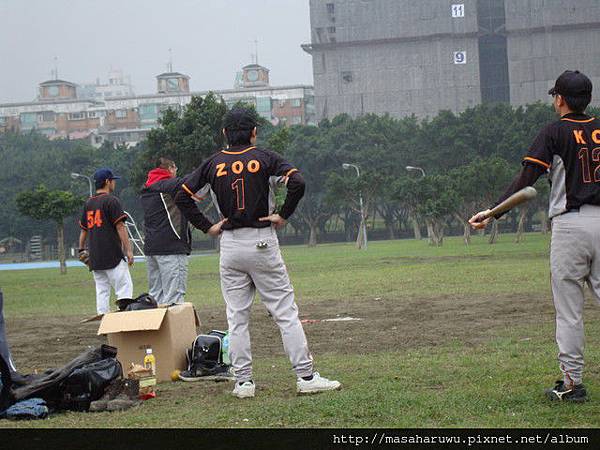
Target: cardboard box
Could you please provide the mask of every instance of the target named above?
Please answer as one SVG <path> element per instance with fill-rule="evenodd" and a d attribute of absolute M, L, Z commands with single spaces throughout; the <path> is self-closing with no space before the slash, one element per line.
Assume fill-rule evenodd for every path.
<path fill-rule="evenodd" d="M 160 381 L 170 381 L 170 373 L 176 369 L 183 370 L 187 368 L 185 352 L 192 344 L 197 334 L 197 328 L 200 324 L 196 311 L 190 302 L 182 305 L 138 311 L 107 313 L 103 318 L 98 329 L 98 335 L 107 335 L 108 344 L 118 348 L 117 358 L 125 369 L 130 367 L 131 363 L 143 365 L 146 349 L 151 347 L 156 360 L 156 378 Z"/>

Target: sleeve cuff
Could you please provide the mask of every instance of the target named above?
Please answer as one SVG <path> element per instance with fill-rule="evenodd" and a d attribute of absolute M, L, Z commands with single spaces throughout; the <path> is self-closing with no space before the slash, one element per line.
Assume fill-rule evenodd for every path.
<path fill-rule="evenodd" d="M 126 214 L 122 214 L 122 215 L 118 217 L 114 222 L 113 220 L 113 224 L 115 225 L 121 221 L 125 220 L 127 216 Z"/>
<path fill-rule="evenodd" d="M 523 163 L 532 163 L 543 167 L 547 170 L 551 170 L 551 164 L 545 162 L 541 160 L 531 157 L 526 157 L 523 159 Z"/>

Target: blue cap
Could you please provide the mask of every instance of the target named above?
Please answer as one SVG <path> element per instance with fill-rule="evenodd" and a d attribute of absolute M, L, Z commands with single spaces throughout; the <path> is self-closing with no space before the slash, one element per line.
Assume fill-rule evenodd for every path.
<path fill-rule="evenodd" d="M 93 178 L 95 182 L 96 186 L 101 185 L 103 185 L 106 180 L 118 179 L 122 178 L 121 177 L 114 174 L 111 169 L 107 168 L 100 168 L 94 173 Z"/>

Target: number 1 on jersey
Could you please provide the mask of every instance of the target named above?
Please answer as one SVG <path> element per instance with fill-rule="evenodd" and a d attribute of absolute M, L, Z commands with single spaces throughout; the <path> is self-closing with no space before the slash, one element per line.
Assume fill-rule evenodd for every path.
<path fill-rule="evenodd" d="M 245 197 L 244 178 L 238 178 L 231 184 L 232 190 L 236 192 L 237 208 L 239 210 L 245 210 Z"/>

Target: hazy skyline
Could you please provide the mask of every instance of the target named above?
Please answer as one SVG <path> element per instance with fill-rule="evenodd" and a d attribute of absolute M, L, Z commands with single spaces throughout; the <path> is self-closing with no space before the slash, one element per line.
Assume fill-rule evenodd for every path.
<path fill-rule="evenodd" d="M 136 94 L 150 94 L 156 91 L 156 75 L 166 71 L 170 47 L 173 55 L 173 69 L 191 76 L 190 85 L 192 91 L 232 88 L 236 72 L 243 66 L 252 62 L 256 38 L 258 42 L 259 63 L 270 68 L 271 85 L 312 84 L 312 60 L 299 46 L 310 41 L 309 0 L 174 0 L 170 1 L 144 0 L 0 0 L 0 54 L 0 103 L 30 101 L 36 97 L 38 83 L 51 79 L 56 57 L 59 78 L 78 83 L 106 82 L 110 68 L 120 69 L 131 78 Z"/>

